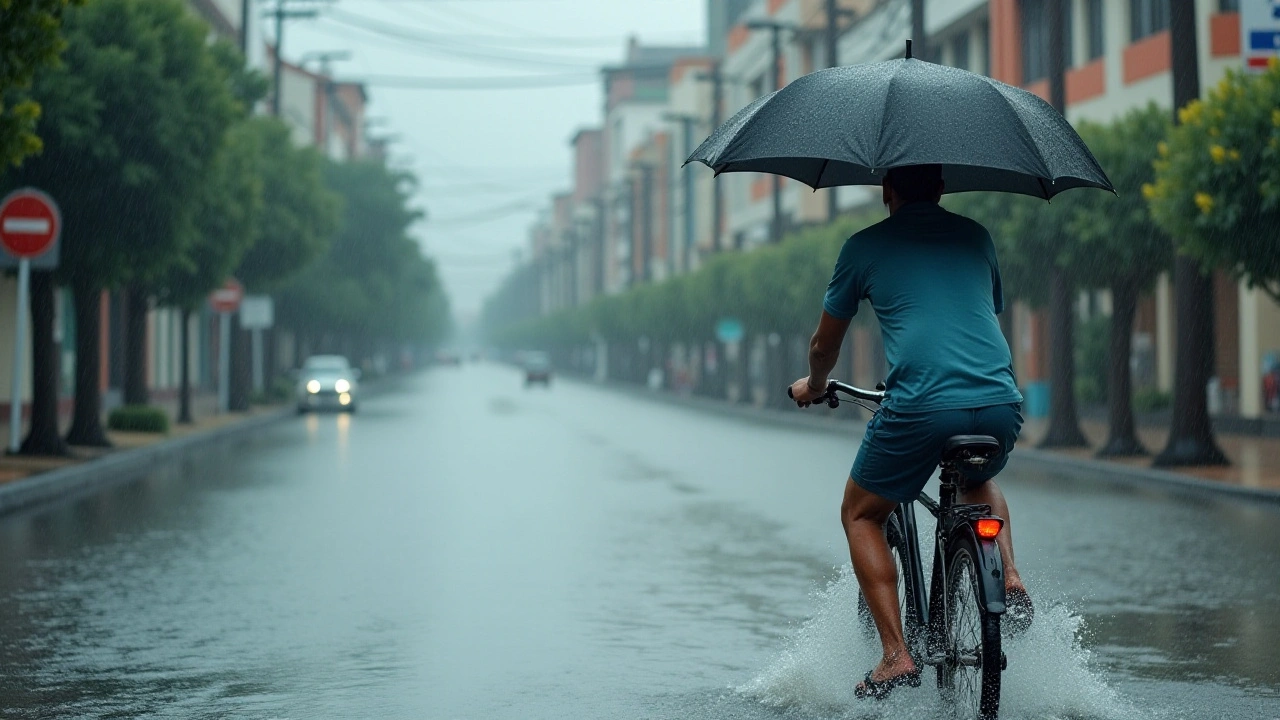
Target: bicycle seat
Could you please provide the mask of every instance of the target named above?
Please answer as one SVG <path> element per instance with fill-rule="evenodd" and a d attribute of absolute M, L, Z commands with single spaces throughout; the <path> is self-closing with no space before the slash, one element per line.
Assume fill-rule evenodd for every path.
<path fill-rule="evenodd" d="M 1001 444 L 994 437 L 982 435 L 959 435 L 950 437 L 945 443 L 942 455 L 942 463 L 956 463 L 960 462 L 981 465 L 1000 455 L 1003 451 Z"/>

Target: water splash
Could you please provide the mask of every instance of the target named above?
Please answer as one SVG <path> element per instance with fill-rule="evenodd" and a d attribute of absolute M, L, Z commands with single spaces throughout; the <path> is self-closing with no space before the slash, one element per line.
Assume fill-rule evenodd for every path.
<path fill-rule="evenodd" d="M 941 717 L 947 715 L 934 686 L 935 673 L 926 668 L 924 685 L 918 690 L 899 690 L 885 702 L 869 703 L 854 698 L 853 687 L 879 659 L 879 641 L 866 633 L 855 611 L 859 587 L 850 567 L 845 566 L 838 577 L 816 594 L 817 611 L 789 640 L 777 658 L 753 679 L 736 689 L 739 694 L 777 709 L 827 717 Z M 1079 643 L 1084 621 L 1064 602 L 1039 598 L 1035 624 L 1025 635 L 1003 643 L 1010 664 L 1003 677 L 1001 718 L 1134 720 L 1147 717 L 1107 684 L 1101 675 L 1090 668 L 1091 652 Z"/>

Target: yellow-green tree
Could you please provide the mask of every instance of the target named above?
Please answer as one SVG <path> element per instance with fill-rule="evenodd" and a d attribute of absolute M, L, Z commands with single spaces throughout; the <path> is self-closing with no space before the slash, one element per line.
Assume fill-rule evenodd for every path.
<path fill-rule="evenodd" d="M 54 63 L 66 44 L 60 33 L 63 14 L 67 7 L 83 0 L 0 0 L 0 170 L 19 163 L 26 157 L 40 151 L 42 144 L 36 133 L 36 126 L 40 113 L 40 105 L 27 94 L 33 78 L 39 69 Z"/>
<path fill-rule="evenodd" d="M 1232 71 L 1203 99 L 1189 104 L 1179 112 L 1180 124 L 1171 130 L 1155 164 L 1155 181 L 1142 188 L 1156 222 L 1178 240 L 1180 250 L 1197 259 L 1205 268 L 1222 268 L 1280 300 L 1280 85 L 1280 61 L 1273 60 L 1266 71 L 1255 76 Z"/>

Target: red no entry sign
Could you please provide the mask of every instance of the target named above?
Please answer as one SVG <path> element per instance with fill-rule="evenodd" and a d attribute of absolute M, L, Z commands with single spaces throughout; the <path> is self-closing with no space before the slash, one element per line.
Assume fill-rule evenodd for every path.
<path fill-rule="evenodd" d="M 211 293 L 209 299 L 212 309 L 219 313 L 233 313 L 237 311 L 244 296 L 243 286 L 233 278 L 229 278 L 222 287 Z"/>
<path fill-rule="evenodd" d="M 10 193 L 0 204 L 0 244 L 14 256 L 20 258 L 35 258 L 49 250 L 57 240 L 61 227 L 61 219 L 56 203 L 47 195 L 37 190 L 26 188 Z"/>

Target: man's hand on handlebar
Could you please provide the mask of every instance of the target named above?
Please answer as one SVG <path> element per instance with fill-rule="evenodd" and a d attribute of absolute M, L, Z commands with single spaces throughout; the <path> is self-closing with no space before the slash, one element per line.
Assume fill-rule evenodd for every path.
<path fill-rule="evenodd" d="M 806 408 L 816 401 L 820 402 L 826 395 L 827 380 L 823 380 L 819 383 L 810 384 L 810 376 L 802 377 L 790 386 L 789 393 L 790 397 L 802 408 Z"/>

